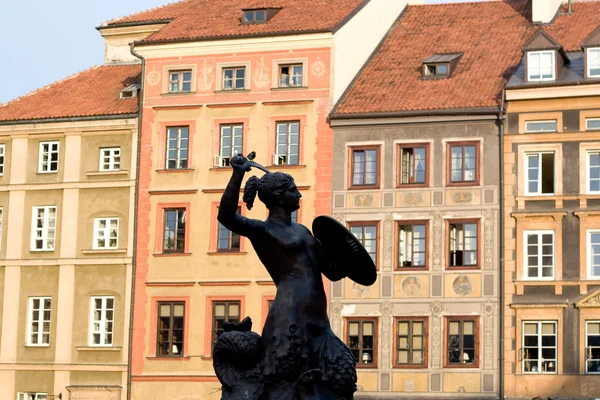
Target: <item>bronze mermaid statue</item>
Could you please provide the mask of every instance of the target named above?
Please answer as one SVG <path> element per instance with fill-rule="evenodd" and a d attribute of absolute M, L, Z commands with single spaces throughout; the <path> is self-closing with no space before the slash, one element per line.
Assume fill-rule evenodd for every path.
<path fill-rule="evenodd" d="M 230 159 L 233 173 L 220 202 L 218 221 L 228 229 L 249 239 L 276 286 L 277 294 L 268 313 L 261 336 L 251 331 L 252 322 L 248 317 L 239 324 L 225 323 L 223 334 L 218 338 L 213 351 L 213 362 L 216 374 L 222 385 L 222 400 L 350 400 L 356 390 L 356 361 L 351 351 L 332 331 L 327 313 L 327 300 L 321 274 L 334 281 L 347 277 L 368 285 L 373 284 L 376 278 L 375 266 L 360 243 L 345 233 L 341 234 L 334 229 L 346 229 L 329 217 L 318 217 L 313 224 L 314 237 L 308 228 L 292 221 L 292 213 L 299 209 L 301 195 L 291 175 L 279 172 L 272 173 L 253 161 L 253 152 L 248 159 L 240 154 Z M 245 184 L 243 200 L 248 209 L 252 209 L 256 194 L 269 211 L 266 221 L 251 219 L 237 214 L 240 190 L 244 176 L 253 167 L 268 171 L 260 179 L 253 175 Z M 325 233 L 317 235 L 317 228 Z"/>

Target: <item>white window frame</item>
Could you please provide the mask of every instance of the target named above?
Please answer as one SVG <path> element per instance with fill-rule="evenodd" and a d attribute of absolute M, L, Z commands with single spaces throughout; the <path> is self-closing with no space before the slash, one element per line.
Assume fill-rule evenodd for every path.
<path fill-rule="evenodd" d="M 550 281 L 555 279 L 556 273 L 556 236 L 554 230 L 527 230 L 523 232 L 523 280 L 544 281 Z M 541 236 L 545 234 L 552 234 L 552 246 L 553 250 L 552 255 L 552 276 L 548 277 L 542 277 L 543 269 L 542 263 L 542 245 Z M 538 277 L 528 277 L 528 245 L 527 240 L 529 235 L 538 235 L 538 255 L 537 253 L 538 261 L 538 266 L 537 264 L 538 273 Z"/>
<path fill-rule="evenodd" d="M 592 272 L 593 272 L 593 259 L 594 255 L 592 252 L 592 243 L 591 239 L 593 234 L 597 234 L 600 235 L 600 229 L 590 229 L 586 231 L 587 257 L 587 278 L 594 280 L 600 280 L 600 275 L 595 276 Z M 600 256 L 600 251 L 597 255 Z M 597 244 L 600 245 L 600 242 Z"/>
<path fill-rule="evenodd" d="M 589 128 L 589 122 L 592 121 L 600 121 L 600 118 L 586 118 L 586 131 L 599 131 L 600 129 L 600 128 Z"/>
<path fill-rule="evenodd" d="M 57 173 L 59 168 L 60 158 L 60 141 L 44 141 L 39 143 L 38 168 L 38 173 Z M 51 169 L 51 164 L 50 160 L 53 153 L 57 155 L 56 167 L 55 171 Z M 44 163 L 44 156 L 47 152 L 47 158 L 48 156 L 46 163 Z M 45 145 L 48 145 L 48 151 L 43 150 Z M 54 151 L 51 147 L 56 144 L 56 148 Z"/>
<path fill-rule="evenodd" d="M 594 154 L 599 154 L 600 156 L 600 150 L 588 150 L 586 153 L 586 185 L 587 193 L 590 194 L 600 194 L 600 189 L 598 190 L 592 190 L 591 187 L 591 180 L 592 182 L 591 173 L 591 155 Z M 598 178 L 593 179 L 598 181 Z"/>
<path fill-rule="evenodd" d="M 547 50 L 543 51 L 532 51 L 527 53 L 527 72 L 526 70 L 528 81 L 551 81 L 556 79 L 555 74 L 556 76 L 555 67 L 555 60 L 556 56 L 554 50 Z M 546 54 L 550 54 L 552 62 L 551 63 L 552 76 L 549 78 L 543 78 L 541 73 L 542 65 L 542 57 Z M 532 78 L 531 69 L 531 60 L 532 56 L 539 56 L 539 78 Z"/>
<path fill-rule="evenodd" d="M 590 59 L 590 51 L 594 51 L 598 52 L 598 57 L 599 69 L 600 67 L 600 49 L 599 47 L 595 47 L 593 48 L 589 48 L 585 51 L 587 51 L 586 57 L 587 63 L 586 61 L 587 74 L 588 78 L 599 78 L 600 74 L 596 75 L 592 75 L 591 72 L 592 66 L 589 61 Z"/>
<path fill-rule="evenodd" d="M 121 147 L 109 147 L 100 149 L 99 166 L 99 171 L 116 171 L 120 170 L 121 156 Z M 114 161 L 118 157 L 120 161 Z M 108 163 L 106 162 L 105 158 L 108 158 Z M 109 154 L 105 154 L 106 151 Z"/>
<path fill-rule="evenodd" d="M 522 321 L 521 344 L 523 354 L 521 363 L 522 373 L 526 375 L 558 375 L 559 364 L 558 351 L 560 343 L 559 338 L 558 323 L 557 321 L 543 320 L 525 320 L 527 321 Z M 525 357 L 525 324 L 538 324 L 538 334 L 537 332 L 538 340 L 538 363 L 537 367 L 538 371 L 534 372 L 530 371 L 526 372 L 525 367 L 526 358 Z M 555 363 L 555 371 L 541 371 L 541 363 L 543 363 L 542 352 L 542 347 L 550 348 L 553 346 L 542 346 L 542 324 L 553 324 L 555 328 L 554 330 L 555 340 L 555 346 L 554 346 L 556 358 L 551 360 Z"/>
<path fill-rule="evenodd" d="M 5 160 L 5 144 L 0 144 L 0 176 L 3 176 L 4 174 Z"/>
<path fill-rule="evenodd" d="M 275 142 L 275 152 L 273 161 L 273 165 L 300 165 L 300 145 L 301 125 L 300 121 L 278 121 L 275 125 Z M 291 164 L 289 162 L 290 157 L 293 153 L 291 152 L 292 140 L 291 140 L 294 135 L 297 137 L 297 152 L 295 155 L 298 161 L 297 163 Z M 287 141 L 285 154 L 279 153 L 280 140 L 280 136 L 282 136 L 285 135 Z M 279 126 L 284 124 L 287 128 L 285 134 L 279 134 Z M 298 124 L 298 133 L 292 133 L 291 131 L 291 124 Z M 285 157 L 285 162 L 283 161 L 282 157 Z"/>
<path fill-rule="evenodd" d="M 180 70 L 170 70 L 169 72 L 168 89 L 168 93 L 192 93 L 193 86 L 194 74 L 192 69 L 182 69 Z M 190 73 L 190 81 L 184 80 L 184 74 Z M 190 89 L 185 91 L 183 88 L 185 83 L 189 83 Z M 177 85 L 177 90 L 173 90 L 173 85 L 175 82 Z M 172 79 L 175 74 L 177 76 L 177 80 Z"/>
<path fill-rule="evenodd" d="M 98 250 L 103 250 L 118 249 L 119 225 L 119 217 L 102 217 L 94 219 L 93 244 L 93 249 Z M 114 237 L 116 242 L 114 246 L 110 246 L 110 240 L 113 239 L 110 235 L 111 229 L 112 231 L 111 224 L 114 221 L 116 221 L 116 237 Z M 105 246 L 99 246 L 98 243 L 99 240 L 105 240 Z M 105 228 L 101 228 L 100 225 L 101 221 L 105 221 Z"/>
<path fill-rule="evenodd" d="M 230 166 L 229 161 L 236 155 L 243 152 L 244 136 L 244 124 L 240 123 L 234 123 L 230 124 L 221 124 L 219 130 L 219 154 L 215 158 L 215 167 L 226 167 Z M 229 149 L 229 154 L 226 153 L 224 147 L 224 131 L 226 128 L 230 128 L 230 143 L 228 147 Z M 239 146 L 234 144 L 236 138 L 241 138 L 241 143 Z M 235 151 L 236 148 L 240 148 L 238 152 Z"/>
<path fill-rule="evenodd" d="M 32 210 L 31 236 L 30 251 L 54 251 L 56 247 L 57 219 L 57 206 L 34 206 Z M 44 210 L 43 221 L 43 226 L 40 228 L 37 227 L 37 211 L 41 209 Z M 49 233 L 51 219 L 49 216 L 50 209 L 54 209 L 54 231 L 51 236 Z M 41 233 L 40 239 L 43 241 L 41 249 L 36 248 L 37 232 Z M 47 244 L 49 240 L 53 240 L 53 244 L 51 247 Z"/>
<path fill-rule="evenodd" d="M 112 347 L 114 342 L 115 297 L 113 296 L 92 296 L 90 300 L 90 316 L 89 339 L 89 346 L 94 347 Z M 101 300 L 100 316 L 98 320 L 95 317 L 95 310 L 96 312 L 95 304 L 96 300 Z M 99 335 L 99 343 L 94 343 L 94 335 Z M 107 311 L 112 311 L 112 320 L 107 317 Z M 108 308 L 108 300 L 112 300 L 112 308 Z M 110 334 L 110 339 L 109 343 L 104 343 L 107 339 L 107 334 Z M 108 329 L 108 324 L 111 323 L 110 329 Z"/>
<path fill-rule="evenodd" d="M 588 369 L 588 360 L 592 360 L 588 358 L 588 357 L 590 353 L 590 347 L 588 341 L 589 324 L 600 324 L 600 320 L 586 320 L 585 323 L 585 353 L 584 357 L 585 367 L 585 374 L 590 375 L 600 375 L 600 371 L 590 372 Z M 595 348 L 599 348 L 596 345 Z"/>
<path fill-rule="evenodd" d="M 3 209 L 4 208 L 0 207 L 0 250 L 2 249 L 2 245 L 3 229 Z"/>
<path fill-rule="evenodd" d="M 29 297 L 28 310 L 27 339 L 27 346 L 38 347 L 49 347 L 50 345 L 51 324 L 52 312 L 52 301 L 51 297 Z M 46 320 L 44 318 L 44 304 L 46 300 L 50 300 L 50 308 L 48 309 L 50 313 L 50 319 Z M 36 321 L 38 324 L 38 330 L 35 334 L 37 338 L 37 343 L 33 343 L 32 339 L 33 331 L 32 326 Z M 36 310 L 32 307 L 35 300 L 39 300 L 40 307 Z M 48 343 L 43 343 L 43 336 L 45 332 L 48 336 Z M 48 331 L 44 332 L 43 329 L 44 322 L 48 322 Z M 38 318 L 34 321 L 33 315 L 34 311 L 38 311 Z"/>
<path fill-rule="evenodd" d="M 553 151 L 534 151 L 532 152 L 525 152 L 524 175 L 525 194 L 531 196 L 553 196 L 556 194 L 557 190 L 556 173 L 557 153 Z M 542 154 L 554 154 L 554 168 L 553 173 L 554 177 L 553 186 L 553 193 L 542 193 Z M 529 192 L 529 167 L 528 158 L 535 155 L 539 158 L 538 169 L 538 174 L 537 178 L 538 184 L 538 192 Z"/>
<path fill-rule="evenodd" d="M 190 168 L 190 126 L 171 126 L 166 128 L 165 161 L 165 170 L 185 170 Z M 169 158 L 169 151 L 173 151 L 177 152 L 175 158 Z M 170 133 L 172 130 L 176 130 L 176 137 L 173 139 L 170 138 Z M 169 161 L 175 160 L 175 167 L 169 167 Z M 186 167 L 184 168 L 180 167 L 180 161 L 186 161 Z M 185 129 L 187 132 L 187 137 L 182 139 L 182 133 Z M 172 140 L 175 140 L 175 147 L 173 148 L 169 147 Z M 188 155 L 184 157 L 182 154 L 185 149 Z M 181 145 L 183 141 L 187 142 L 185 146 Z"/>
<path fill-rule="evenodd" d="M 17 395 L 17 400 L 48 400 L 48 396 L 47 393 L 43 392 L 18 392 Z"/>
<path fill-rule="evenodd" d="M 221 90 L 226 91 L 237 91 L 246 90 L 248 86 L 248 81 L 249 77 L 248 74 L 248 70 L 245 65 L 241 65 L 233 66 L 223 66 L 221 70 L 222 77 L 221 78 Z M 240 69 L 244 71 L 243 86 L 242 88 L 236 88 L 236 81 L 241 79 L 237 77 L 237 73 Z M 233 70 L 232 75 L 231 81 L 232 87 L 227 89 L 226 85 L 227 80 L 225 76 L 225 72 L 229 70 Z"/>
<path fill-rule="evenodd" d="M 530 121 L 526 121 L 525 124 L 525 132 L 528 133 L 556 133 L 558 130 L 558 121 L 556 120 L 532 120 Z M 530 124 L 543 123 L 552 123 L 552 122 L 556 124 L 556 129 L 552 130 L 530 130 L 529 127 Z"/>

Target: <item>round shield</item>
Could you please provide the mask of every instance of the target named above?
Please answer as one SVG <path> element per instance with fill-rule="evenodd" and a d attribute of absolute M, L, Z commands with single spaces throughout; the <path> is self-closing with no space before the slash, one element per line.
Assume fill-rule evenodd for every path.
<path fill-rule="evenodd" d="M 313 222 L 312 226 L 314 235 L 321 243 L 329 259 L 334 262 L 339 273 L 349 278 L 353 281 L 364 286 L 370 286 L 374 284 L 377 278 L 377 273 L 375 263 L 360 241 L 344 226 L 334 219 L 328 216 L 318 216 Z"/>

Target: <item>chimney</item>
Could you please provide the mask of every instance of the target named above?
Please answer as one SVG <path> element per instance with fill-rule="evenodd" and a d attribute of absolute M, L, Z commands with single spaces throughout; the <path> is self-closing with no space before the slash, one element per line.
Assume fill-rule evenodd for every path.
<path fill-rule="evenodd" d="M 563 0 L 532 0 L 532 22 L 538 24 L 542 24 L 549 23 L 553 20 L 563 3 Z"/>

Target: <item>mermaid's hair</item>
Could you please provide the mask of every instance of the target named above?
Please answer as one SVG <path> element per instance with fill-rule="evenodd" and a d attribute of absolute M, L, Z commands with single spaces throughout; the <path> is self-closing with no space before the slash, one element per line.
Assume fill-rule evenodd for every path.
<path fill-rule="evenodd" d="M 252 209 L 257 193 L 259 198 L 266 206 L 269 209 L 278 204 L 286 190 L 294 183 L 293 178 L 291 175 L 279 172 L 265 174 L 259 179 L 255 176 L 250 177 L 245 185 L 243 199 L 248 209 Z"/>

